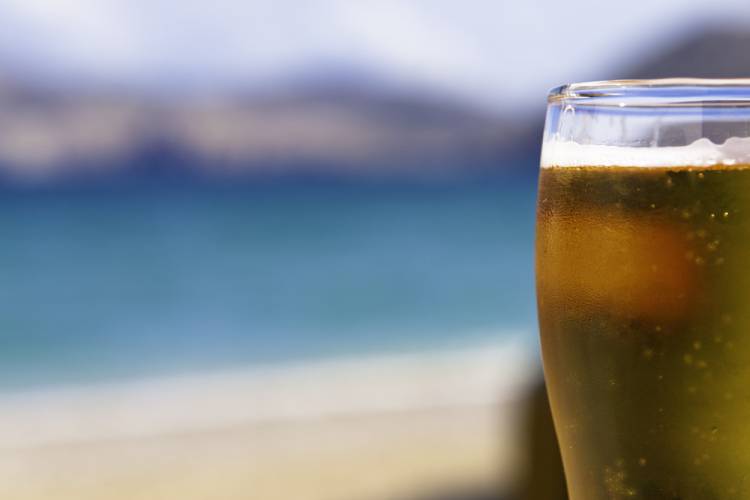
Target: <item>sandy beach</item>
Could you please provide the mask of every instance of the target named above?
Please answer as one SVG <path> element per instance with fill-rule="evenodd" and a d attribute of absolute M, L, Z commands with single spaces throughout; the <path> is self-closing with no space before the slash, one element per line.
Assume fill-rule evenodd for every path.
<path fill-rule="evenodd" d="M 508 483 L 519 464 L 518 433 L 519 401 L 534 373 L 533 354 L 519 343 L 459 351 L 344 360 L 254 370 L 194 375 L 93 386 L 18 393 L 0 398 L 0 497 L 18 499 L 232 499 L 239 498 L 331 500 L 344 499 L 426 498 L 454 489 L 491 487 Z"/>

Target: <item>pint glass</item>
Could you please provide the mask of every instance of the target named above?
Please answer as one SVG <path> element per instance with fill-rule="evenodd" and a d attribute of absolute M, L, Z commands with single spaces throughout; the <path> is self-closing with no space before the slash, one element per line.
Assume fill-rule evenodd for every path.
<path fill-rule="evenodd" d="M 750 80 L 669 79 L 665 80 L 615 81 L 568 85 L 553 90 L 548 99 L 538 199 L 536 252 L 538 308 L 545 375 L 571 500 L 661 499 L 666 500 L 750 499 Z"/>

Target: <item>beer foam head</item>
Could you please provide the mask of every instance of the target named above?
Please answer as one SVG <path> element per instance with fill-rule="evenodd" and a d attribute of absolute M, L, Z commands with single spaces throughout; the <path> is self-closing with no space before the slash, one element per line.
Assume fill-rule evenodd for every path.
<path fill-rule="evenodd" d="M 685 166 L 706 167 L 720 165 L 750 164 L 750 137 L 740 138 L 733 137 L 721 144 L 716 144 L 705 138 L 699 139 L 689 145 L 660 147 L 635 147 L 600 145 L 586 145 L 568 141 L 546 141 L 542 149 L 541 167 L 613 166 L 632 167 L 670 167 Z"/>

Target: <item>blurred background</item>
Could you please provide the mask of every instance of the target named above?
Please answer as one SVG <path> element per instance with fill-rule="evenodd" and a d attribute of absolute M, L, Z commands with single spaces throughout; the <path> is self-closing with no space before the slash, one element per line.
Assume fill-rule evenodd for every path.
<path fill-rule="evenodd" d="M 541 392 L 534 299 L 533 251 L 535 186 L 547 89 L 570 81 L 669 76 L 750 76 L 750 5 L 744 0 L 634 0 L 616 3 L 413 0 L 350 1 L 2 0 L 0 4 L 0 496 L 16 499 L 339 499 L 468 500 L 496 498 L 563 498 L 555 449 Z"/>

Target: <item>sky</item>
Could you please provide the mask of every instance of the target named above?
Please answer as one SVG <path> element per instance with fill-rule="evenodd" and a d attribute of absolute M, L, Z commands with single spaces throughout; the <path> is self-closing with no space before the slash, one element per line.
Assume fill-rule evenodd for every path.
<path fill-rule="evenodd" d="M 750 21 L 750 3 L 746 0 L 714 0 L 710 2 L 695 0 L 630 0 L 619 3 L 585 0 L 573 3 L 556 0 L 523 1 L 483 0 L 206 0 L 0 0 L 0 62 L 12 71 L 71 82 L 101 82 L 172 89 L 264 86 L 319 67 L 339 67 L 444 90 L 497 106 L 510 106 L 538 100 L 550 87 L 570 80 L 597 79 L 597 75 L 700 23 L 731 19 L 737 23 Z"/>

